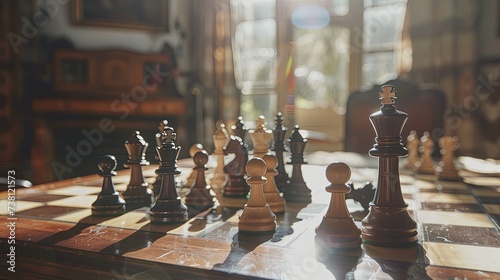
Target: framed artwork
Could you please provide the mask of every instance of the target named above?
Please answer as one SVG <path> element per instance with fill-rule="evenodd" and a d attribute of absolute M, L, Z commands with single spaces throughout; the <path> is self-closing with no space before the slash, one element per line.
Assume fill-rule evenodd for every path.
<path fill-rule="evenodd" d="M 105 27 L 111 27 L 157 31 L 168 31 L 168 0 L 74 0 L 72 8 L 72 20 L 74 24 L 89 25 Z"/>

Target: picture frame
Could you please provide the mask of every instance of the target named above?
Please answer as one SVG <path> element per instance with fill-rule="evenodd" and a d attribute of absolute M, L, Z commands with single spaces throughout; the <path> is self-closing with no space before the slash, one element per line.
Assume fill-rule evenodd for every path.
<path fill-rule="evenodd" d="M 165 32 L 169 32 L 168 0 L 77 0 L 72 1 L 72 23 L 76 25 L 84 25 L 104 27 L 134 29 L 152 31 Z"/>

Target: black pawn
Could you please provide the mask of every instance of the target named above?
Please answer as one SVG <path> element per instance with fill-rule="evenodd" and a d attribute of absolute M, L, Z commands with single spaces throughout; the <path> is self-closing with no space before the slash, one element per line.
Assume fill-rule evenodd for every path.
<path fill-rule="evenodd" d="M 293 165 L 292 174 L 289 182 L 284 191 L 283 196 L 287 202 L 296 202 L 307 203 L 311 202 L 311 191 L 306 184 L 303 178 L 301 166 L 307 163 L 304 159 L 304 153 L 305 147 L 307 143 L 307 139 L 303 138 L 299 131 L 299 127 L 300 126 L 296 125 L 293 130 L 288 140 L 289 145 L 291 153 L 291 160 L 287 163 Z"/>
<path fill-rule="evenodd" d="M 115 215 L 119 215 L 125 213 L 126 209 L 126 205 L 125 201 L 119 194 L 115 189 L 113 182 L 111 177 L 116 175 L 115 169 L 117 165 L 115 157 L 110 155 L 106 155 L 101 158 L 98 164 L 98 167 L 101 172 L 98 173 L 99 176 L 103 177 L 102 189 L 98 196 L 96 200 L 92 205 L 92 215 L 100 216 Z"/>
<path fill-rule="evenodd" d="M 125 192 L 121 194 L 126 201 L 128 210 L 145 206 L 150 207 L 153 201 L 153 192 L 148 188 L 148 184 L 145 180 L 142 170 L 142 166 L 146 166 L 150 164 L 145 159 L 145 152 L 148 146 L 148 144 L 143 138 L 138 131 L 135 131 L 125 143 L 125 147 L 128 153 L 129 159 L 123 166 L 130 169 L 131 171 L 130 181 Z"/>
<path fill-rule="evenodd" d="M 245 127 L 243 118 L 240 115 L 237 119 L 237 120 L 235 123 L 231 128 L 233 130 L 233 134 L 238 137 L 242 139 L 243 142 L 245 142 L 247 131 L 246 127 Z"/>
<path fill-rule="evenodd" d="M 168 126 L 168 121 L 166 120 L 162 120 L 158 125 L 158 133 L 157 133 L 155 138 L 156 140 L 156 145 L 157 147 L 161 147 L 162 146 L 161 139 L 161 135 L 166 127 Z M 155 181 L 153 184 L 153 189 L 154 195 L 158 195 L 160 191 L 161 181 L 161 176 L 159 175 L 158 174 Z M 155 156 L 155 160 L 159 160 L 159 156 Z"/>
<path fill-rule="evenodd" d="M 165 127 L 165 130 L 159 135 L 162 145 L 163 146 L 155 148 L 160 159 L 160 167 L 154 172 L 161 176 L 161 182 L 160 191 L 157 199 L 150 211 L 150 220 L 153 222 L 172 223 L 183 222 L 187 221 L 188 217 L 187 207 L 182 202 L 176 190 L 175 179 L 175 175 L 182 173 L 177 167 L 177 160 L 181 147 L 175 144 L 176 135 L 173 128 L 169 127 Z"/>
<path fill-rule="evenodd" d="M 272 149 L 275 153 L 278 163 L 277 168 L 278 174 L 275 178 L 275 182 L 277 187 L 280 192 L 283 192 L 285 188 L 289 181 L 289 177 L 285 170 L 284 159 L 283 153 L 287 151 L 287 147 L 285 141 L 284 141 L 286 134 L 289 129 L 282 125 L 284 119 L 281 112 L 278 113 L 275 118 L 276 125 L 273 131 L 274 144 Z"/>
<path fill-rule="evenodd" d="M 197 210 L 203 211 L 213 206 L 214 204 L 214 196 L 211 194 L 210 189 L 206 182 L 205 171 L 209 169 L 206 167 L 209 157 L 206 151 L 202 150 L 203 151 L 199 151 L 194 155 L 193 160 L 195 164 L 193 171 L 196 174 L 195 179 L 191 187 L 191 191 L 189 193 L 185 198 L 185 204 Z"/>

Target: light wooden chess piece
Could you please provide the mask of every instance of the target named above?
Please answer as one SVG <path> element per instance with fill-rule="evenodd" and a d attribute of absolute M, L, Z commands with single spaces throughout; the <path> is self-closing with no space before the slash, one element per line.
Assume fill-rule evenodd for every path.
<path fill-rule="evenodd" d="M 278 164 L 276 156 L 268 153 L 263 156 L 262 158 L 267 165 L 267 169 L 265 175 L 267 181 L 264 186 L 264 194 L 266 201 L 270 207 L 273 213 L 280 213 L 285 212 L 285 202 L 284 198 L 280 195 L 275 182 L 275 176 L 278 175 L 278 171 L 276 169 L 277 164 Z"/>
<path fill-rule="evenodd" d="M 419 151 L 418 150 L 420 145 L 420 141 L 417 134 L 415 130 L 411 130 L 407 138 L 407 141 L 406 146 L 409 152 L 406 162 L 406 167 L 411 170 L 413 170 L 417 169 L 420 165 Z"/>
<path fill-rule="evenodd" d="M 276 217 L 266 202 L 263 190 L 263 186 L 267 180 L 263 175 L 265 174 L 267 167 L 265 162 L 260 158 L 252 158 L 247 162 L 246 171 L 249 176 L 247 183 L 251 186 L 250 195 L 247 204 L 246 203 L 239 219 L 238 227 L 240 232 L 247 233 L 259 233 L 276 231 Z"/>
<path fill-rule="evenodd" d="M 419 174 L 434 174 L 435 170 L 433 169 L 435 168 L 434 163 L 432 159 L 432 155 L 434 148 L 434 143 L 429 134 L 429 132 L 424 132 L 424 133 L 420 140 L 421 144 L 420 148 L 419 149 L 421 153 L 420 164 L 420 165 L 417 170 Z"/>
<path fill-rule="evenodd" d="M 351 170 L 347 164 L 340 162 L 334 162 L 329 165 L 326 170 L 326 176 L 331 185 L 326 187 L 326 191 L 332 194 L 328 210 L 319 226 L 316 229 L 316 233 L 321 244 L 333 248 L 348 248 L 359 247 L 361 244 L 361 232 L 354 222 L 353 218 L 349 212 L 345 200 L 345 194 L 350 192 L 351 188 L 346 184 L 349 180 L 351 176 Z"/>
<path fill-rule="evenodd" d="M 192 170 L 190 174 L 186 180 L 186 184 L 182 187 L 187 188 L 191 188 L 196 177 L 197 173 L 195 167 L 196 169 L 196 165 Z M 195 144 L 194 144 L 190 147 L 189 152 L 190 157 L 193 158 L 196 153 L 201 151 L 204 150 L 203 144 L 197 143 Z"/>
<path fill-rule="evenodd" d="M 255 130 L 249 132 L 254 146 L 254 154 L 253 152 L 254 157 L 258 157 L 262 158 L 269 150 L 269 145 L 272 133 L 272 131 L 266 129 L 265 124 L 266 124 L 265 117 L 261 115 L 256 121 L 256 126 Z"/>
<path fill-rule="evenodd" d="M 224 153 L 223 149 L 229 139 L 229 135 L 225 127 L 224 123 L 220 122 L 216 131 L 213 136 L 214 150 L 212 155 L 216 157 L 217 164 L 213 172 L 213 176 L 210 181 L 211 188 L 215 192 L 219 194 L 221 191 L 227 180 L 227 175 L 224 171 L 224 167 L 225 163 L 224 158 Z"/>
<path fill-rule="evenodd" d="M 450 181 L 462 181 L 462 179 L 455 167 L 454 162 L 454 152 L 459 148 L 458 137 L 454 136 L 455 137 L 449 136 L 445 136 L 440 138 L 439 142 L 440 150 L 442 157 L 438 167 L 436 170 L 438 174 L 438 178 L 441 180 Z"/>

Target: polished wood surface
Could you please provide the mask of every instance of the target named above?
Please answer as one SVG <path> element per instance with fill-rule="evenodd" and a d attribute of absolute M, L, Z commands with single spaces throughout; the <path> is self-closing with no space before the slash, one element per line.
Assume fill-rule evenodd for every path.
<path fill-rule="evenodd" d="M 500 202 L 495 188 L 475 187 L 459 182 L 442 182 L 416 179 L 406 171 L 401 174 L 402 193 L 408 203 L 409 214 L 416 219 L 419 229 L 418 244 L 403 248 L 390 248 L 363 244 L 354 249 L 337 251 L 328 249 L 317 242 L 315 230 L 327 210 L 330 198 L 324 190 L 329 183 L 325 175 L 326 167 L 331 157 L 353 162 L 358 158 L 352 155 L 319 153 L 307 156 L 310 164 L 302 165 L 304 178 L 312 190 L 312 204 L 287 203 L 285 213 L 276 215 L 277 223 L 276 233 L 269 235 L 246 235 L 238 233 L 238 216 L 247 200 L 243 198 L 230 198 L 219 196 L 216 210 L 190 214 L 189 222 L 171 225 L 152 223 L 148 220 L 147 208 L 136 209 L 118 217 L 93 217 L 89 207 L 99 192 L 102 179 L 97 175 L 45 184 L 16 191 L 16 233 L 16 279 L 60 278 L 65 279 L 105 279 L 146 276 L 153 278 L 192 279 L 300 279 L 342 279 L 355 275 L 357 279 L 408 279 L 448 279 L 457 277 L 463 279 L 500 278 L 500 237 L 496 216 Z M 362 186 L 366 180 L 374 181 L 377 176 L 376 161 L 362 157 L 365 162 L 353 167 L 351 179 L 355 186 Z M 348 199 L 347 206 L 358 227 L 366 213 L 362 207 Z M 127 171 L 121 171 L 113 178 L 117 191 L 125 192 L 130 176 Z M 0 220 L 3 225 L 9 223 L 6 203 L 7 193 L 0 193 Z M 143 167 L 148 183 L 154 182 L 157 165 Z M 7 231 L 0 231 L 0 249 L 5 253 L 9 247 Z M 187 164 L 180 163 L 181 177 L 190 173 L 192 162 L 190 158 Z M 207 167 L 214 168 L 216 161 L 214 157 Z M 7 262 L 2 262 L 1 269 L 6 269 Z"/>

